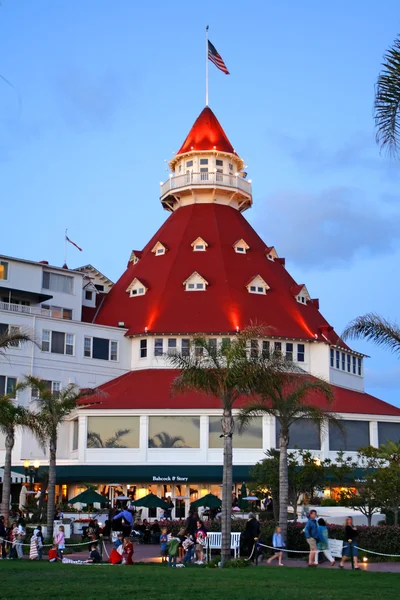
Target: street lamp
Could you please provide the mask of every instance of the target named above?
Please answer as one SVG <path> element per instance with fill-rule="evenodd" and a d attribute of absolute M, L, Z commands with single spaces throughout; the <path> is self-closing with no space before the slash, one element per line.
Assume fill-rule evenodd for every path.
<path fill-rule="evenodd" d="M 31 464 L 29 460 L 25 460 L 24 463 L 25 476 L 29 476 L 30 482 L 30 488 L 32 492 L 33 490 L 33 485 L 35 478 L 37 475 L 40 464 L 39 460 L 35 460 L 31 466 Z"/>

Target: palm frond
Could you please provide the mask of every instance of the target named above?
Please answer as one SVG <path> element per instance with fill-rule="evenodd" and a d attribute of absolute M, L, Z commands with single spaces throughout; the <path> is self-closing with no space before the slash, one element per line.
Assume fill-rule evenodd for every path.
<path fill-rule="evenodd" d="M 36 343 L 29 333 L 29 332 L 17 327 L 11 327 L 4 332 L 0 334 L 0 356 L 5 354 L 8 349 L 18 347 L 21 343 L 28 342 Z"/>
<path fill-rule="evenodd" d="M 380 346 L 386 347 L 396 353 L 400 352 L 400 329 L 398 325 L 385 319 L 377 314 L 373 313 L 369 313 L 356 318 L 347 325 L 342 335 L 343 339 L 355 339 L 364 338 Z"/>
<path fill-rule="evenodd" d="M 384 56 L 384 60 L 381 73 L 379 75 L 376 87 L 374 109 L 375 113 L 376 141 L 382 150 L 387 150 L 389 154 L 398 155 L 398 144 L 400 132 L 399 112 L 400 102 L 400 37 L 397 37 L 392 45 Z"/>

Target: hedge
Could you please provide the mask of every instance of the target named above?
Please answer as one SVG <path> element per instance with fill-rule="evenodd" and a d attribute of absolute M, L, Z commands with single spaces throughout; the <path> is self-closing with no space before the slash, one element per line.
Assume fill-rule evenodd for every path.
<path fill-rule="evenodd" d="M 360 526 L 357 527 L 359 534 L 357 540 L 359 546 L 368 550 L 389 554 L 395 554 L 400 555 L 400 526 Z M 294 550 L 308 550 L 308 546 L 303 533 L 304 523 L 288 523 L 288 533 L 287 548 Z M 272 545 L 272 538 L 276 525 L 275 521 L 260 521 L 261 527 L 261 540 L 263 544 Z M 344 525 L 328 525 L 329 538 L 343 540 L 344 534 Z M 168 531 L 176 535 L 184 525 L 184 521 L 172 521 L 167 524 Z M 247 521 L 244 519 L 237 519 L 232 521 L 232 532 L 244 531 Z M 210 523 L 206 521 L 204 523 L 205 528 L 211 531 L 221 531 L 221 526 L 219 520 L 215 520 Z M 394 561 L 399 559 L 387 557 L 381 557 L 365 553 L 371 561 Z M 265 549 L 267 554 L 272 551 Z M 293 559 L 296 556 L 292 554 Z"/>

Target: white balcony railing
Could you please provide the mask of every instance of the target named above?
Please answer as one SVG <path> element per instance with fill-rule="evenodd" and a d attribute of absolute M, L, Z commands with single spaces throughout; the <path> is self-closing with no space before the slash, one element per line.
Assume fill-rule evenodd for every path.
<path fill-rule="evenodd" d="M 219 186 L 239 189 L 247 194 L 251 195 L 251 183 L 238 175 L 225 174 L 218 172 L 210 172 L 192 173 L 193 172 L 176 176 L 170 176 L 168 180 L 161 184 L 161 198 L 169 191 L 191 186 Z"/>
<path fill-rule="evenodd" d="M 36 307 L 18 304 L 14 303 L 0 302 L 0 310 L 18 313 L 40 315 L 48 317 L 52 317 L 52 311 L 41 307 Z"/>

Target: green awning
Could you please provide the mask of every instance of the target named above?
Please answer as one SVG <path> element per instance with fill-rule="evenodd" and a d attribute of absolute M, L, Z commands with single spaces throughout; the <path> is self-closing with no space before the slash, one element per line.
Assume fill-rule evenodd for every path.
<path fill-rule="evenodd" d="M 122 465 L 70 465 L 56 467 L 56 480 L 58 484 L 78 483 L 82 482 L 93 483 L 108 483 L 116 481 L 123 483 L 163 483 L 167 484 L 208 483 L 222 483 L 222 465 L 199 466 L 187 465 L 170 466 L 164 465 L 146 465 L 142 466 Z M 254 465 L 233 466 L 233 482 L 242 482 L 249 479 L 249 473 Z M 48 471 L 48 467 L 39 467 L 38 475 L 35 480 L 40 481 L 44 472 Z M 12 471 L 24 473 L 24 468 L 17 466 Z"/>

